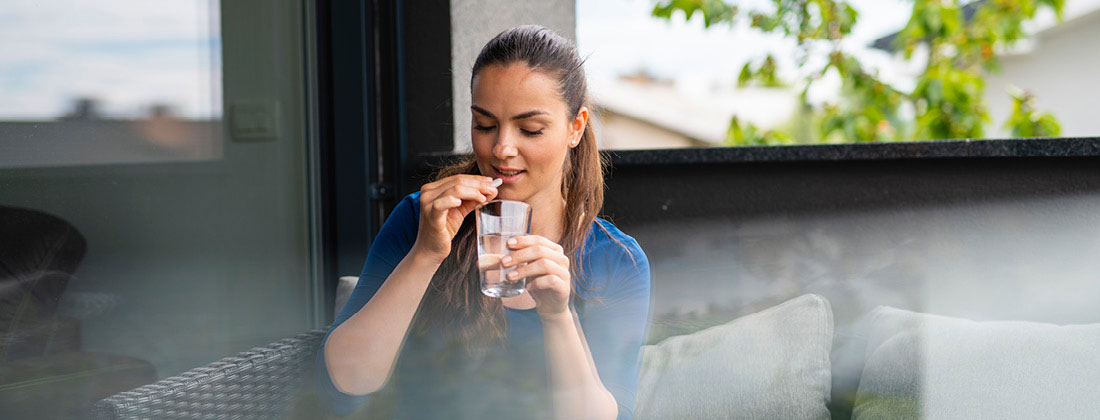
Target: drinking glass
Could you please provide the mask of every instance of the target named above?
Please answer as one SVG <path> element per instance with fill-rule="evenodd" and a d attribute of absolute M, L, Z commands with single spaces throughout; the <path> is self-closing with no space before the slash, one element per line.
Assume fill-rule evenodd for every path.
<path fill-rule="evenodd" d="M 516 267 L 505 268 L 501 264 L 501 258 L 511 252 L 507 247 L 507 241 L 513 237 L 529 235 L 532 209 L 525 202 L 505 200 L 495 200 L 483 204 L 475 210 L 478 239 L 477 244 L 478 259 L 477 263 L 479 272 L 481 289 L 484 294 L 493 297 L 510 297 L 525 293 L 526 278 L 512 280 L 507 278 L 508 273 L 514 271 Z"/>

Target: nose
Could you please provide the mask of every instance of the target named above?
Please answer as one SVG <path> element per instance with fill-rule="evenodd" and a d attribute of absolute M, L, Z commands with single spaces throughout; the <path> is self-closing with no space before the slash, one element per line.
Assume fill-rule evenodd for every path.
<path fill-rule="evenodd" d="M 511 157 L 514 157 L 519 153 L 512 135 L 501 130 L 501 133 L 498 135 L 492 151 L 495 158 L 499 160 L 504 160 Z"/>

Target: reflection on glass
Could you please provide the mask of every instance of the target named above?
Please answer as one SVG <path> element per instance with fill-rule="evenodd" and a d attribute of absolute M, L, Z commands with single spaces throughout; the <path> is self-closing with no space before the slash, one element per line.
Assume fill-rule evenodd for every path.
<path fill-rule="evenodd" d="M 221 160 L 221 46 L 219 2 L 208 0 L 145 2 L 130 0 L 83 1 L 69 0 L 48 1 L 7 0 L 0 10 L 0 228 L 0 418 L 90 419 L 93 404 L 107 396 L 137 388 L 213 359 L 201 351 L 227 355 L 224 344 L 206 337 L 224 329 L 202 317 L 201 301 L 219 302 L 203 279 L 217 277 L 218 251 L 202 253 L 214 244 L 237 240 L 255 243 L 246 232 L 221 235 L 220 220 L 231 218 L 235 203 L 220 197 L 240 195 L 235 190 L 256 189 L 257 184 L 235 185 L 194 170 L 185 177 L 148 176 L 163 162 Z M 292 217 L 259 222 L 267 231 Z M 186 297 L 178 285 L 203 296 L 203 300 Z M 184 317 L 200 325 L 187 335 Z M 245 226 L 249 219 L 238 220 L 232 225 Z"/>
<path fill-rule="evenodd" d="M 640 382 L 638 412 L 668 414 L 671 401 L 660 397 L 674 389 L 688 396 L 703 392 L 699 383 L 723 398 L 715 406 L 741 399 L 755 401 L 750 410 L 759 418 L 946 419 L 965 413 L 975 419 L 1042 417 L 1049 412 L 1060 418 L 1089 419 L 1100 413 L 1094 394 L 1100 365 L 1094 349 L 1100 345 L 1100 285 L 1095 280 L 1100 262 L 1080 250 L 1100 249 L 1095 217 L 1096 196 L 1092 196 L 834 214 L 786 214 L 688 220 L 673 218 L 632 228 L 651 257 L 654 269 L 654 315 Z M 827 308 L 804 307 L 807 293 L 825 302 Z M 827 417 L 791 414 L 792 406 Z M 711 363 L 716 352 L 727 355 L 720 363 Z M 822 377 L 832 385 L 822 388 Z"/>
<path fill-rule="evenodd" d="M 210 160 L 221 158 L 221 94 L 220 35 L 217 3 L 209 0 L 176 1 L 160 4 L 117 0 L 97 2 L 65 1 L 37 2 L 19 0 L 0 9 L 0 43 L 6 46 L 0 61 L 0 151 L 0 168 L 118 163 Z"/>

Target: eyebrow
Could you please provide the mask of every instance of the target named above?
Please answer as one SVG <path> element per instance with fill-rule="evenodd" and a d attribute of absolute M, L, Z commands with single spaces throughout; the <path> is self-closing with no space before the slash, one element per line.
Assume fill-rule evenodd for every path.
<path fill-rule="evenodd" d="M 513 120 L 519 120 L 531 117 L 538 115 L 548 115 L 549 113 L 545 111 L 537 110 L 533 110 L 516 115 L 510 118 Z M 490 118 L 496 119 L 497 117 L 488 111 L 473 104 L 471 107 L 472 110 Z"/>

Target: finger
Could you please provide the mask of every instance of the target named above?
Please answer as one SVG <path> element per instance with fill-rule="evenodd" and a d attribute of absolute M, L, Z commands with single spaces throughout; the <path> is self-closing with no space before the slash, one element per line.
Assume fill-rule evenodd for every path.
<path fill-rule="evenodd" d="M 465 185 L 471 187 L 484 189 L 488 191 L 487 187 L 491 187 L 492 182 L 492 178 L 476 175 L 454 175 L 422 186 L 421 191 L 421 198 L 422 204 L 429 203 L 456 185 Z"/>
<path fill-rule="evenodd" d="M 438 196 L 433 198 L 422 193 L 420 201 L 422 210 L 431 213 L 441 212 L 445 214 L 447 210 L 458 207 L 462 204 L 462 194 L 455 194 L 454 191 L 449 190 L 445 191 L 431 191 Z"/>
<path fill-rule="evenodd" d="M 421 199 L 421 209 L 426 208 L 430 209 L 434 208 L 433 203 L 447 197 L 454 197 L 460 200 L 460 206 L 466 206 L 468 208 L 459 208 L 464 211 L 463 216 L 468 212 L 470 208 L 488 200 L 487 196 L 479 190 L 471 187 L 460 185 L 455 185 L 442 192 L 436 198 L 425 198 L 426 196 L 422 194 Z M 448 206 L 447 209 L 454 208 L 459 206 Z M 453 200 L 448 199 L 447 202 L 453 202 Z M 466 203 L 473 203 L 471 206 Z"/>
<path fill-rule="evenodd" d="M 483 200 L 477 201 L 468 200 L 462 202 L 462 204 L 458 209 L 461 215 L 464 217 L 485 202 L 486 202 L 492 199 L 487 196 Z"/>
<path fill-rule="evenodd" d="M 495 197 L 496 193 L 496 187 L 488 186 L 482 186 L 480 189 L 464 185 L 455 185 L 452 189 L 453 195 L 463 199 L 462 203 L 458 208 L 459 213 L 463 218 L 483 203 L 487 202 Z"/>
<path fill-rule="evenodd" d="M 476 175 L 458 175 L 453 178 L 451 183 L 446 185 L 453 187 L 461 185 L 477 189 L 484 189 L 492 186 L 493 178 Z"/>
<path fill-rule="evenodd" d="M 429 203 L 439 196 L 443 192 L 448 188 L 453 185 L 455 181 L 455 177 L 448 177 L 423 185 L 421 188 L 421 196 L 422 203 Z"/>
<path fill-rule="evenodd" d="M 466 185 L 476 189 L 486 196 L 487 201 L 492 200 L 497 196 L 498 190 L 497 186 L 493 186 L 493 179 L 488 177 L 472 176 L 472 178 L 463 178 L 461 181 L 462 185 Z"/>
<path fill-rule="evenodd" d="M 449 195 L 456 191 L 462 192 L 458 197 L 469 200 L 475 199 L 474 197 L 466 192 L 471 191 L 478 191 L 485 199 L 480 201 L 487 201 L 495 198 L 497 192 L 497 188 L 492 186 L 491 183 L 480 184 L 466 180 L 451 180 L 453 181 L 431 190 L 422 190 L 420 199 L 422 207 L 442 196 Z"/>
<path fill-rule="evenodd" d="M 485 193 L 480 189 L 474 187 L 458 184 L 460 185 L 455 185 L 442 194 L 442 196 L 452 196 L 457 197 L 465 201 L 472 201 L 478 203 L 488 201 Z"/>
<path fill-rule="evenodd" d="M 491 183 L 482 189 L 483 193 L 486 194 L 487 199 L 491 201 L 497 198 L 498 192 L 498 188 L 491 185 Z"/>
<path fill-rule="evenodd" d="M 426 185 L 421 188 L 421 193 L 420 198 L 422 207 L 426 206 L 441 196 L 455 184 L 455 179 L 446 178 L 433 185 Z"/>
<path fill-rule="evenodd" d="M 447 216 L 450 209 L 458 207 L 462 204 L 462 200 L 456 197 L 441 197 L 422 207 L 422 217 L 435 229 L 442 229 L 447 226 Z"/>
<path fill-rule="evenodd" d="M 523 236 L 518 236 L 510 239 L 507 244 L 510 249 L 520 249 L 535 245 L 541 245 L 558 251 L 564 253 L 563 247 L 560 245 L 540 235 L 527 235 Z"/>
<path fill-rule="evenodd" d="M 431 202 L 427 208 L 430 218 L 436 221 L 445 222 L 448 210 L 461 206 L 462 200 L 457 197 L 449 196 L 447 197 L 442 197 Z"/>
<path fill-rule="evenodd" d="M 437 189 L 444 188 L 451 185 L 456 182 L 467 182 L 471 185 L 482 183 L 491 184 L 493 178 L 479 175 L 459 174 L 443 178 L 423 185 L 422 189 Z"/>
<path fill-rule="evenodd" d="M 570 290 L 566 281 L 560 277 L 555 275 L 546 275 L 528 281 L 525 286 L 528 291 L 542 291 L 546 290 L 555 291 L 567 295 Z"/>
<path fill-rule="evenodd" d="M 435 185 L 425 185 L 421 187 L 420 202 L 422 208 L 426 208 L 430 206 L 432 202 L 436 200 L 445 190 L 440 184 Z M 443 182 L 447 180 L 442 180 L 438 182 Z M 441 184 L 445 186 L 450 184 Z"/>
<path fill-rule="evenodd" d="M 558 264 L 568 264 L 568 259 L 559 251 L 540 244 L 531 246 L 517 250 L 503 257 L 502 261 L 503 267 L 511 267 L 519 264 L 532 262 L 538 260 L 546 259 Z"/>
<path fill-rule="evenodd" d="M 521 266 L 517 267 L 507 275 L 507 280 L 517 280 L 523 278 L 533 278 L 550 275 L 562 278 L 570 278 L 568 270 L 558 264 L 545 260 L 540 260 Z"/>

